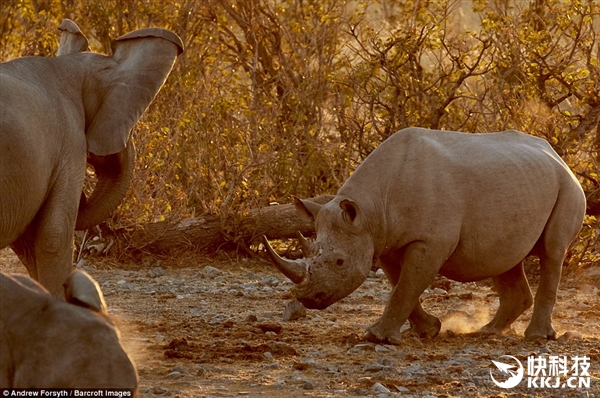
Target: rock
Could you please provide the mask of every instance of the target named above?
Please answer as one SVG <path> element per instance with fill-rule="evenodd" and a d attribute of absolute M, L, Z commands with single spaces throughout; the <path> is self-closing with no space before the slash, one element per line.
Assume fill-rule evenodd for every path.
<path fill-rule="evenodd" d="M 599 283 L 600 281 L 600 268 L 598 267 L 593 267 L 591 268 L 590 268 L 585 271 L 585 275 L 587 278 L 594 279 L 598 279 Z"/>
<path fill-rule="evenodd" d="M 371 388 L 372 391 L 376 393 L 382 394 L 382 393 L 386 394 L 390 393 L 390 390 L 379 382 L 376 382 Z"/>
<path fill-rule="evenodd" d="M 521 343 L 521 340 L 515 337 L 510 336 L 505 338 L 505 342 L 510 345 L 517 345 Z"/>
<path fill-rule="evenodd" d="M 166 275 L 166 272 L 162 267 L 158 266 L 149 271 L 148 274 L 149 277 L 154 278 Z"/>
<path fill-rule="evenodd" d="M 370 343 L 361 343 L 355 345 L 347 350 L 348 355 L 349 354 L 360 354 L 369 351 L 374 350 L 374 344 Z"/>
<path fill-rule="evenodd" d="M 557 339 L 563 341 L 574 340 L 581 340 L 584 338 L 583 337 L 580 333 L 569 331 L 566 332 Z"/>
<path fill-rule="evenodd" d="M 167 377 L 174 379 L 178 379 L 182 377 L 183 375 L 182 373 L 177 371 L 173 371 L 168 374 Z"/>
<path fill-rule="evenodd" d="M 546 345 L 545 347 L 541 347 L 538 352 L 541 354 L 551 354 L 552 352 Z"/>
<path fill-rule="evenodd" d="M 82 259 L 79 260 L 76 265 L 76 268 L 80 269 L 85 267 L 87 263 L 86 264 L 86 260 L 82 258 Z"/>
<path fill-rule="evenodd" d="M 292 300 L 287 303 L 283 313 L 283 320 L 290 321 L 306 317 L 306 308 L 297 300 Z"/>
<path fill-rule="evenodd" d="M 297 356 L 298 354 L 297 350 L 291 345 L 287 343 L 278 341 L 272 341 L 267 344 L 270 350 L 270 352 L 272 352 L 278 355 L 283 355 L 285 356 L 290 355 Z"/>
<path fill-rule="evenodd" d="M 274 360 L 274 358 L 272 354 L 271 353 L 267 351 L 268 352 L 264 352 L 263 355 L 267 360 L 272 361 Z"/>
<path fill-rule="evenodd" d="M 222 275 L 223 273 L 224 272 L 212 266 L 206 266 L 201 272 L 201 276 L 208 279 L 214 279 Z"/>
<path fill-rule="evenodd" d="M 263 333 L 272 332 L 276 334 L 280 334 L 283 329 L 282 325 L 281 325 L 277 323 L 261 323 L 257 325 L 256 325 Z"/>
<path fill-rule="evenodd" d="M 169 393 L 169 391 L 166 387 L 158 386 L 153 388 L 152 389 L 152 393 L 155 395 L 165 395 Z"/>
<path fill-rule="evenodd" d="M 363 371 L 368 372 L 378 372 L 384 369 L 385 367 L 384 365 L 377 363 L 369 363 L 371 364 L 367 364 L 363 367 Z"/>
<path fill-rule="evenodd" d="M 258 320 L 258 317 L 254 314 L 249 314 L 244 320 L 244 322 L 250 323 L 259 321 Z"/>
<path fill-rule="evenodd" d="M 187 368 L 183 366 L 178 366 L 174 368 L 170 371 L 173 372 L 186 373 L 188 372 L 188 368 Z"/>
<path fill-rule="evenodd" d="M 265 276 L 265 277 L 261 279 L 259 283 L 264 286 L 265 286 L 272 287 L 270 288 L 276 287 L 280 284 L 280 280 L 277 277 L 273 276 Z"/>
<path fill-rule="evenodd" d="M 410 393 L 410 390 L 408 388 L 401 386 L 395 386 L 396 390 L 401 393 Z"/>

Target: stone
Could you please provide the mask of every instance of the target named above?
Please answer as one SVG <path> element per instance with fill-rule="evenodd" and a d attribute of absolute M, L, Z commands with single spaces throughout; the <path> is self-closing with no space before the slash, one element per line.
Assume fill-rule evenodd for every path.
<path fill-rule="evenodd" d="M 386 394 L 390 393 L 390 390 L 382 384 L 378 382 L 375 382 L 371 388 L 371 389 L 373 392 L 381 394 Z"/>
<path fill-rule="evenodd" d="M 148 276 L 152 278 L 154 278 L 166 275 L 166 272 L 162 267 L 158 266 L 159 267 L 155 267 L 148 272 Z"/>
<path fill-rule="evenodd" d="M 305 307 L 297 300 L 292 300 L 287 303 L 284 310 L 283 315 L 283 321 L 290 321 L 306 317 L 307 312 Z"/>
<path fill-rule="evenodd" d="M 566 332 L 557 339 L 560 340 L 567 340 L 565 341 L 572 340 L 582 340 L 583 338 L 583 336 L 579 333 L 571 331 L 568 331 Z"/>
<path fill-rule="evenodd" d="M 201 272 L 202 277 L 209 279 L 214 279 L 222 275 L 223 273 L 224 272 L 214 267 L 209 265 L 209 266 L 204 267 L 204 268 Z"/>

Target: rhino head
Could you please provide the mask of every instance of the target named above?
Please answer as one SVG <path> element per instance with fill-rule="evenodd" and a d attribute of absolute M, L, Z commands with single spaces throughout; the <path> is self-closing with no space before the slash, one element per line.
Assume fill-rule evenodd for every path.
<path fill-rule="evenodd" d="M 262 237 L 271 259 L 281 272 L 296 284 L 294 293 L 296 297 L 307 309 L 323 309 L 347 296 L 362 284 L 368 275 L 373 261 L 374 245 L 363 213 L 355 201 L 336 197 L 324 206 L 308 200 L 295 199 L 296 208 L 315 220 L 316 238 L 314 242 L 307 240 L 298 232 L 301 248 L 305 258 L 291 260 L 280 257 L 270 245 L 266 237 Z"/>

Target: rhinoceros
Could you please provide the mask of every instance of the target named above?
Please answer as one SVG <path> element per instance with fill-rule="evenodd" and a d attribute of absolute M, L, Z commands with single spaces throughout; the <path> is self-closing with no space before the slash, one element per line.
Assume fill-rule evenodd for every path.
<path fill-rule="evenodd" d="M 119 332 L 107 315 L 103 296 L 95 280 L 84 271 L 75 271 L 65 283 L 66 302 L 54 297 L 36 281 L 25 276 L 0 273 L 0 388 L 125 388 L 137 395 L 138 376 L 135 367 L 121 345 Z"/>
<path fill-rule="evenodd" d="M 413 331 L 424 337 L 436 337 L 441 327 L 439 319 L 425 312 L 420 303 L 420 296 L 438 274 L 459 282 L 475 281 L 491 278 L 499 295 L 500 305 L 493 319 L 483 327 L 482 332 L 502 334 L 534 301 L 523 268 L 523 259 L 532 254 L 540 258 L 540 279 L 531 320 L 525 331 L 525 339 L 556 339 L 551 318 L 566 252 L 582 226 L 586 205 L 584 193 L 573 173 L 546 140 L 515 131 L 476 134 L 408 128 L 395 133 L 377 147 L 344 183 L 333 200 L 323 205 L 306 200 L 296 199 L 296 207 L 315 220 L 316 240 L 312 242 L 299 235 L 306 258 L 291 260 L 280 257 L 263 237 L 270 258 L 282 273 L 295 283 L 295 296 L 309 309 L 323 309 L 348 295 L 363 283 L 374 263 L 378 263 L 394 288 L 381 318 L 367 329 L 366 339 L 373 342 L 399 343 L 401 327 L 408 318 Z"/>

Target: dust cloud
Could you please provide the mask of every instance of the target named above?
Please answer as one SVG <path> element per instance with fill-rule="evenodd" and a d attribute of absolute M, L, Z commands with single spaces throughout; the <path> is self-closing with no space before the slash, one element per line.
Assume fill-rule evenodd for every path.
<path fill-rule="evenodd" d="M 455 310 L 449 312 L 441 318 L 442 325 L 441 332 L 451 331 L 456 334 L 463 334 L 476 332 L 491 320 L 488 308 L 482 308 L 476 307 L 469 311 Z"/>

